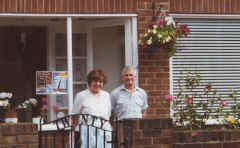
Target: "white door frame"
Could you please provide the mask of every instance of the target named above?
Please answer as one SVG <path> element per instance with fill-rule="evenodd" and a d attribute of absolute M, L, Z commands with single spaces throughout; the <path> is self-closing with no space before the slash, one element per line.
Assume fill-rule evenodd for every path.
<path fill-rule="evenodd" d="M 92 28 L 91 30 L 94 28 L 108 27 L 117 26 L 121 25 L 124 26 L 125 34 L 125 66 L 133 66 L 137 71 L 137 79 L 136 84 L 138 87 L 138 42 L 137 35 L 138 37 L 137 26 L 137 16 L 132 16 L 134 17 L 117 19 L 103 20 L 99 20 L 92 22 L 91 27 Z"/>

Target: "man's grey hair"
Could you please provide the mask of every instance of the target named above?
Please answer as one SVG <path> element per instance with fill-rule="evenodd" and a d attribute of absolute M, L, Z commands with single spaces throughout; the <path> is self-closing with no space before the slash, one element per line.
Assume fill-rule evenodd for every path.
<path fill-rule="evenodd" d="M 133 73 L 136 77 L 137 72 L 136 68 L 135 68 L 131 66 L 125 66 L 123 69 L 121 74 L 123 75 L 125 71 L 129 71 L 133 72 Z"/>

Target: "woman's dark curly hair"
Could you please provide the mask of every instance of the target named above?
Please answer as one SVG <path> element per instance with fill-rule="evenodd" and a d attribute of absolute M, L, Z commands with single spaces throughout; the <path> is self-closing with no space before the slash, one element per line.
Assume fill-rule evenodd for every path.
<path fill-rule="evenodd" d="M 91 82 L 94 81 L 102 81 L 104 85 L 105 84 L 107 83 L 107 78 L 104 72 L 102 71 L 104 70 L 98 69 L 97 70 L 93 70 L 89 73 L 87 77 L 88 84 L 89 86 Z"/>

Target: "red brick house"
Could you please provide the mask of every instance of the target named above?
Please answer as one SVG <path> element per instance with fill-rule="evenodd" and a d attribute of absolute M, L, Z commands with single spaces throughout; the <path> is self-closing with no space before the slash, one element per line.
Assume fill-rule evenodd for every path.
<path fill-rule="evenodd" d="M 102 68 L 107 74 L 109 78 L 109 83 L 105 89 L 109 91 L 114 87 L 120 84 L 120 70 L 125 65 L 134 65 L 138 70 L 138 84 L 147 91 L 148 95 L 149 108 L 147 111 L 147 118 L 170 117 L 169 106 L 162 106 L 162 99 L 164 95 L 173 91 L 174 85 L 174 77 L 177 77 L 177 73 L 186 67 L 192 70 L 206 71 L 203 75 L 220 85 L 215 86 L 230 88 L 230 87 L 239 88 L 239 79 L 240 52 L 239 35 L 240 1 L 236 0 L 66 0 L 0 0 L 0 43 L 1 47 L 0 54 L 0 65 L 5 69 L 1 77 L 0 89 L 13 92 L 22 99 L 32 97 L 42 97 L 35 94 L 35 71 L 69 71 L 69 95 L 50 95 L 50 105 L 60 105 L 60 111 L 65 111 L 72 107 L 73 99 L 75 92 L 86 88 L 86 73 L 93 68 Z M 190 26 L 190 30 L 194 32 L 189 38 L 180 40 L 178 47 L 182 52 L 169 60 L 165 49 L 160 49 L 156 52 L 152 52 L 138 47 L 138 42 L 139 34 L 143 32 L 152 20 L 155 11 L 166 11 L 175 18 L 179 18 Z M 49 113 L 52 120 L 56 117 L 56 113 L 51 109 Z M 218 79 L 231 81 L 232 86 L 227 82 L 219 83 Z M 194 50 L 205 57 L 194 59 L 200 54 L 195 54 Z M 195 62 L 202 63 L 195 66 L 191 67 L 191 63 Z M 224 54 L 225 59 L 223 63 L 218 63 Z M 213 37 L 219 35 L 221 39 Z M 216 59 L 209 63 L 209 59 Z M 212 57 L 212 55 L 218 55 L 218 57 Z M 213 74 L 210 69 L 215 71 Z M 14 76 L 17 72 L 18 77 Z M 221 48 L 221 54 L 218 52 Z M 232 32 L 229 34 L 224 32 Z M 226 71 L 222 73 L 219 71 Z"/>

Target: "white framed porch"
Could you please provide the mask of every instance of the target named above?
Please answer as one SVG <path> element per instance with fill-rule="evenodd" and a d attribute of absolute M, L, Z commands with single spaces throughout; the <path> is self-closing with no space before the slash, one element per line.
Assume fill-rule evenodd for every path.
<path fill-rule="evenodd" d="M 35 26 L 41 26 L 47 28 L 47 34 L 46 38 L 47 48 L 46 50 L 47 54 L 47 70 L 56 70 L 56 56 L 55 37 L 56 33 L 63 33 L 66 35 L 67 43 L 67 54 L 66 58 L 67 62 L 67 68 L 69 80 L 68 83 L 68 105 L 67 107 L 70 114 L 73 103 L 73 87 L 74 83 L 78 83 L 73 81 L 73 59 L 72 38 L 72 34 L 77 33 L 87 33 L 86 54 L 86 72 L 88 72 L 94 68 L 101 68 L 104 66 L 108 72 L 112 75 L 109 81 L 115 83 L 115 86 L 119 85 L 120 81 L 120 74 L 121 68 L 125 65 L 131 65 L 138 68 L 138 57 L 137 34 L 137 14 L 131 14 L 86 14 L 83 15 L 71 14 L 68 15 L 64 14 L 0 14 L 1 23 L 0 27 L 3 26 L 22 26 L 26 27 Z M 119 36 L 119 43 L 122 47 L 112 45 L 99 47 L 95 45 L 101 45 L 101 41 L 105 41 L 100 39 L 101 33 L 105 31 L 106 31 L 108 36 L 109 35 L 115 36 L 117 34 L 111 34 L 112 32 L 119 33 L 124 33 L 122 37 L 123 41 Z M 114 64 L 119 64 L 120 61 L 121 66 L 117 67 L 114 65 L 110 66 L 102 64 L 106 63 L 110 63 L 109 61 L 116 59 L 116 57 L 120 60 Z M 56 104 L 56 96 L 52 95 L 49 95 L 49 106 Z M 53 110 L 49 109 L 50 120 L 55 119 L 55 114 Z M 122 56 L 114 52 L 119 51 L 121 47 L 124 51 Z M 101 50 L 106 53 L 104 58 L 102 54 L 97 51 L 97 49 Z M 108 86 L 109 92 L 112 86 Z M 114 54 L 115 53 L 115 57 L 109 57 Z M 117 68 L 111 71 L 111 68 Z M 112 53 L 107 54 L 110 50 Z M 119 81 L 114 79 L 119 78 Z M 107 56 L 110 59 L 106 59 Z M 111 40 L 108 41 L 111 43 Z"/>

